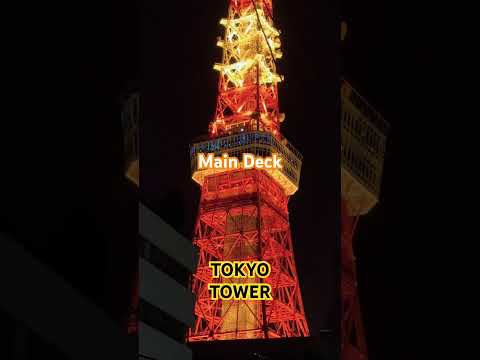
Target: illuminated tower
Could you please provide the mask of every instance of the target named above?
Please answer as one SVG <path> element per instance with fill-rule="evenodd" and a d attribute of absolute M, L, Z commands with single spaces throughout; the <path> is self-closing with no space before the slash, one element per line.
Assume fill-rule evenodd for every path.
<path fill-rule="evenodd" d="M 227 19 L 219 21 L 225 28 L 225 37 L 216 44 L 223 48 L 223 62 L 213 66 L 220 74 L 217 103 L 215 116 L 209 127 L 209 139 L 192 145 L 190 154 L 193 180 L 202 187 L 194 241 L 200 252 L 197 268 L 192 280 L 192 290 L 196 294 L 195 323 L 188 333 L 187 341 L 296 337 L 309 336 L 295 264 L 289 223 L 288 200 L 298 189 L 302 156 L 280 133 L 280 124 L 285 118 L 279 111 L 277 85 L 283 78 L 276 73 L 275 60 L 281 58 L 279 32 L 273 25 L 271 0 L 256 1 L 248 0 L 230 0 Z M 213 153 L 217 156 L 225 153 L 240 158 L 242 153 L 251 153 L 263 157 L 278 153 L 283 159 L 283 169 L 257 170 L 220 170 L 216 169 L 197 170 L 197 153 Z M 272 288 L 273 301 L 238 300 L 211 300 L 207 285 L 212 282 L 246 282 L 268 282 Z M 264 260 L 270 263 L 272 271 L 267 279 L 213 279 L 208 264 L 210 260 Z"/>
<path fill-rule="evenodd" d="M 353 248 L 353 239 L 356 226 L 360 215 L 368 213 L 378 201 L 383 167 L 388 125 L 385 121 L 346 81 L 342 81 L 341 88 L 341 102 L 342 106 L 341 127 L 341 164 L 342 224 L 341 247 L 342 275 L 341 279 L 342 301 L 342 319 L 341 328 L 342 360 L 367 360 L 367 351 L 358 295 L 355 259 Z"/>

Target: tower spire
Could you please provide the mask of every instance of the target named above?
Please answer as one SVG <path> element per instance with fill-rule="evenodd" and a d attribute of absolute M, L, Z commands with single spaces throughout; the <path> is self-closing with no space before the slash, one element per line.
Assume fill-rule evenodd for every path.
<path fill-rule="evenodd" d="M 272 16 L 272 5 L 271 0 L 230 0 L 228 17 L 219 21 L 225 28 L 224 38 L 218 41 L 217 45 L 223 48 L 223 61 L 214 65 L 214 69 L 220 72 L 217 103 L 214 119 L 210 124 L 210 137 L 216 137 L 241 131 L 258 130 L 271 132 L 277 135 L 280 129 L 280 123 L 283 119 L 283 115 L 279 113 L 277 84 L 284 79 L 277 73 L 275 59 L 281 58 L 279 32 L 274 26 Z"/>

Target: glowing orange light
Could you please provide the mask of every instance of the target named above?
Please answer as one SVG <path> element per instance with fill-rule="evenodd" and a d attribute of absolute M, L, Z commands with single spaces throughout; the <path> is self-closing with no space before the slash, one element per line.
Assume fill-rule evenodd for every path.
<path fill-rule="evenodd" d="M 258 125 L 258 130 L 273 132 L 273 130 L 279 130 L 280 116 L 278 105 L 278 98 L 277 83 L 283 81 L 283 77 L 276 72 L 275 60 L 283 57 L 280 49 L 281 43 L 279 37 L 280 31 L 275 28 L 271 16 L 272 7 L 271 0 L 255 1 L 256 10 L 251 0 L 243 0 L 230 3 L 229 19 L 220 19 L 220 24 L 225 27 L 225 33 L 223 39 L 217 41 L 217 45 L 223 48 L 223 58 L 221 63 L 214 64 L 213 68 L 220 73 L 218 101 L 214 121 L 222 120 L 225 125 L 219 127 L 216 137 L 226 133 L 233 127 L 237 126 L 249 117 L 249 128 L 257 128 L 256 119 L 251 115 L 255 113 L 266 115 Z"/>

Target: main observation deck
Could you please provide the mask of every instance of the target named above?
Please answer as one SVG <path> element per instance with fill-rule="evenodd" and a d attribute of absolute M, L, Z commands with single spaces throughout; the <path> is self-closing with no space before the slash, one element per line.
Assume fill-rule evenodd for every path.
<path fill-rule="evenodd" d="M 202 186 L 205 176 L 230 170 L 222 169 L 206 169 L 198 170 L 197 161 L 197 154 L 202 153 L 213 153 L 216 157 L 226 153 L 230 157 L 237 157 L 240 161 L 243 153 L 250 153 L 256 156 L 266 157 L 276 153 L 282 157 L 283 161 L 283 169 L 266 169 L 264 170 L 272 176 L 284 190 L 286 195 L 292 195 L 297 191 L 299 186 L 301 166 L 303 158 L 299 151 L 292 146 L 286 139 L 279 139 L 269 132 L 259 131 L 253 131 L 249 132 L 243 132 L 199 142 L 193 144 L 190 149 L 191 167 L 192 179 Z"/>
<path fill-rule="evenodd" d="M 389 125 L 377 111 L 363 99 L 347 81 L 343 80 L 341 88 L 341 185 L 342 197 L 347 201 L 347 205 L 350 215 L 362 215 L 367 213 L 378 201 L 380 190 L 387 136 L 389 129 Z"/>

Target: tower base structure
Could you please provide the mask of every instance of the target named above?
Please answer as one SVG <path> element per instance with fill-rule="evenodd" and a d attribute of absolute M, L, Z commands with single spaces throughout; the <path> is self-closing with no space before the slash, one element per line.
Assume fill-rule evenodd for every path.
<path fill-rule="evenodd" d="M 341 360 L 367 360 L 367 350 L 359 300 L 357 287 L 355 258 L 353 248 L 353 238 L 358 220 L 360 215 L 353 215 L 349 212 L 347 202 L 342 199 L 341 218 L 341 263 L 342 267 L 341 281 L 342 303 L 341 340 Z"/>
<path fill-rule="evenodd" d="M 308 336 L 309 332 L 306 320 L 297 276 L 289 224 L 287 206 L 289 198 L 275 180 L 265 171 L 244 169 L 206 176 L 203 182 L 198 216 L 196 222 L 194 243 L 199 249 L 199 259 L 197 269 L 192 279 L 192 290 L 197 296 L 195 308 L 195 326 L 189 330 L 187 338 L 188 342 L 220 340 L 259 339 Z M 267 283 L 271 285 L 273 300 L 212 300 L 207 284 L 214 283 Z M 260 260 L 267 261 L 271 267 L 271 275 L 264 279 L 258 278 L 235 279 L 231 278 L 212 278 L 209 261 L 231 261 Z"/>

